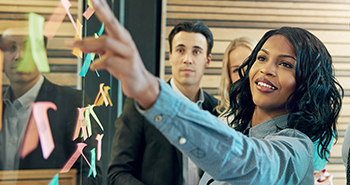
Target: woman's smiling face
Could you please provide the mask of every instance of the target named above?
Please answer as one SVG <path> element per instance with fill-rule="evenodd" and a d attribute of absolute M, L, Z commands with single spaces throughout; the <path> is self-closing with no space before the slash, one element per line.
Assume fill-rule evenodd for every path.
<path fill-rule="evenodd" d="M 296 65 L 296 56 L 294 47 L 285 36 L 279 34 L 272 36 L 267 40 L 258 53 L 255 61 L 249 73 L 250 87 L 253 101 L 256 107 L 266 112 L 272 113 L 276 116 L 286 113 L 285 104 L 290 95 L 295 91 L 296 87 L 295 71 Z"/>

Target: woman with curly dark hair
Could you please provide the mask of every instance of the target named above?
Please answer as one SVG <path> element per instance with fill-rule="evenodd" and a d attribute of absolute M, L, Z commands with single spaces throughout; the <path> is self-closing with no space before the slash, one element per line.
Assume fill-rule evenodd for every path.
<path fill-rule="evenodd" d="M 267 32 L 259 42 L 247 62 L 241 68 L 241 79 L 232 85 L 230 100 L 234 119 L 232 123 L 235 129 L 230 128 L 219 119 L 208 112 L 200 110 L 197 105 L 179 96 L 164 82 L 158 79 L 146 70 L 133 41 L 127 30 L 121 26 L 111 11 L 106 1 L 102 0 L 93 0 L 93 6 L 100 21 L 106 23 L 107 35 L 96 39 L 92 37 L 67 44 L 71 47 L 78 47 L 85 52 L 95 52 L 103 55 L 102 59 L 92 64 L 91 69 L 107 69 L 112 75 L 120 80 L 125 95 L 136 100 L 135 106 L 144 117 L 164 134 L 168 140 L 202 169 L 215 179 L 208 178 L 201 180 L 200 184 L 220 184 L 216 180 L 234 184 L 314 184 L 314 177 L 313 154 L 314 148 L 313 141 L 319 141 L 320 155 L 324 157 L 328 152 L 327 147 L 332 137 L 336 137 L 336 129 L 335 125 L 341 108 L 342 89 L 334 77 L 332 67 L 332 60 L 325 46 L 313 35 L 304 29 L 298 28 L 285 27 Z"/>
<path fill-rule="evenodd" d="M 268 112 L 265 119 L 273 118 L 283 116 L 286 121 L 286 125 L 281 128 L 276 123 L 276 133 L 286 128 L 298 130 L 307 135 L 316 145 L 316 154 L 322 159 L 327 159 L 329 154 L 329 147 L 333 138 L 337 138 L 336 123 L 342 103 L 341 101 L 342 95 L 340 94 L 343 90 L 339 83 L 335 79 L 332 70 L 332 60 L 330 55 L 322 42 L 309 32 L 300 28 L 283 27 L 277 30 L 272 30 L 266 33 L 259 42 L 248 59 L 239 69 L 241 78 L 230 86 L 230 111 L 227 116 L 231 116 L 235 118 L 230 124 L 234 129 L 243 133 L 248 133 L 250 129 L 256 125 L 254 121 L 254 116 L 259 115 L 260 107 L 255 103 L 260 102 L 264 103 L 268 106 L 274 101 L 279 101 L 279 96 L 271 92 L 284 89 L 282 78 L 292 81 L 292 90 L 289 96 L 284 96 L 280 104 L 280 111 Z M 265 67 L 272 59 L 272 52 L 265 49 L 273 38 L 281 41 L 285 41 L 295 55 L 282 55 L 276 58 L 275 65 L 280 65 L 281 71 L 276 69 L 272 66 L 268 71 Z M 279 46 L 275 44 L 270 48 L 276 48 Z M 262 102 L 265 97 L 267 102 Z M 262 95 L 254 91 L 260 91 Z M 257 122 L 261 122 L 261 116 Z"/>

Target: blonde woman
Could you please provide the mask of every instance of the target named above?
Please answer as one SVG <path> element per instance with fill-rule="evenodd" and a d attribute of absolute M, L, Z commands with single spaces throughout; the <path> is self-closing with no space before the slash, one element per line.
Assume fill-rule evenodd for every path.
<path fill-rule="evenodd" d="M 224 118 L 224 113 L 228 110 L 229 106 L 229 91 L 230 85 L 234 82 L 239 79 L 238 70 L 239 66 L 248 58 L 251 52 L 254 48 L 257 42 L 257 41 L 249 37 L 240 37 L 231 41 L 231 42 L 226 49 L 223 57 L 222 64 L 222 72 L 220 85 L 219 89 L 220 95 L 220 104 L 215 109 L 221 114 L 220 118 Z M 224 122 L 228 121 L 223 119 Z"/>

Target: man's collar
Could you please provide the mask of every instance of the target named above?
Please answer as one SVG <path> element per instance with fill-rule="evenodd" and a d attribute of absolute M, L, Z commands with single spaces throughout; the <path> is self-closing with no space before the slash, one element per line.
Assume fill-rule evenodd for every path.
<path fill-rule="evenodd" d="M 172 77 L 170 80 L 170 84 L 174 91 L 179 95 L 189 100 L 177 87 L 175 84 L 174 80 Z M 199 98 L 197 102 L 196 101 L 196 105 L 197 103 L 198 105 L 203 103 L 204 101 L 204 93 L 202 88 L 200 85 L 199 90 Z"/>
<path fill-rule="evenodd" d="M 20 97 L 17 99 L 13 101 L 19 101 L 22 105 L 22 106 L 26 108 L 27 107 L 33 102 L 35 101 L 39 91 L 43 83 L 44 79 L 45 78 L 41 75 L 39 79 L 33 87 L 28 91 Z M 5 91 L 4 97 L 4 101 L 6 101 L 10 102 L 11 95 L 12 91 L 11 86 Z"/>

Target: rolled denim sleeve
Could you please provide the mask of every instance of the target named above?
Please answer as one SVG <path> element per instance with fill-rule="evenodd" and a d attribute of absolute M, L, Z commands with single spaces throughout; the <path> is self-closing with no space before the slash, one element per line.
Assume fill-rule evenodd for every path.
<path fill-rule="evenodd" d="M 190 103 L 174 93 L 168 85 L 159 80 L 161 89 L 159 96 L 154 105 L 146 111 L 140 111 L 153 125 L 161 131 L 170 142 L 189 157 L 202 169 L 211 175 L 215 180 L 224 181 L 234 184 L 304 184 L 303 181 L 313 185 L 313 164 L 312 159 L 313 149 L 313 145 L 311 141 L 307 136 L 296 130 L 290 129 L 285 129 L 281 131 L 270 135 L 263 139 L 249 138 L 226 125 L 219 119 L 206 111 L 200 110 L 196 104 Z"/>

